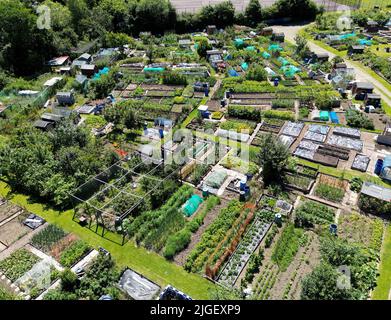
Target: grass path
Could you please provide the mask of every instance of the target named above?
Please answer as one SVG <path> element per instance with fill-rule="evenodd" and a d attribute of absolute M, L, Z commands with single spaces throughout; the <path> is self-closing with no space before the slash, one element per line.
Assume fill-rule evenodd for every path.
<path fill-rule="evenodd" d="M 122 246 L 108 239 L 102 237 L 86 228 L 81 226 L 72 220 L 72 210 L 61 212 L 44 206 L 43 204 L 31 202 L 28 196 L 17 194 L 12 194 L 10 200 L 15 203 L 23 207 L 27 210 L 44 218 L 49 222 L 57 225 L 67 231 L 75 234 L 95 248 L 102 247 L 111 252 L 112 256 L 120 268 L 129 267 L 145 276 L 163 287 L 169 284 L 184 292 L 195 299 L 208 299 L 208 290 L 214 287 L 212 283 L 198 275 L 188 273 L 182 268 L 166 260 L 161 256 L 153 252 L 150 252 L 143 248 L 137 246 L 131 241 Z M 0 196 L 4 197 L 8 195 L 9 191 L 8 185 L 0 180 Z M 114 233 L 109 236 L 114 240 L 120 242 L 120 237 Z"/>
<path fill-rule="evenodd" d="M 377 280 L 377 286 L 374 291 L 372 295 L 372 300 L 389 300 L 391 291 L 391 225 L 388 225 L 385 231 L 385 234 L 383 242 L 381 258 L 380 266 L 379 271 L 380 271 L 380 275 Z"/>

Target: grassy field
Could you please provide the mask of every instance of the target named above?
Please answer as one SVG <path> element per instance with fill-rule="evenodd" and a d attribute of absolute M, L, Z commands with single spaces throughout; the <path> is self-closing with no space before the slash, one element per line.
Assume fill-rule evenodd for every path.
<path fill-rule="evenodd" d="M 72 220 L 72 211 L 61 212 L 45 206 L 39 203 L 31 202 L 28 196 L 17 194 L 11 194 L 11 201 L 44 218 L 49 222 L 57 225 L 67 231 L 75 234 L 95 248 L 102 247 L 111 252 L 112 256 L 120 268 L 128 267 L 142 274 L 153 281 L 164 287 L 169 284 L 186 293 L 195 299 L 207 299 L 209 290 L 215 286 L 212 283 L 198 275 L 188 273 L 182 268 L 166 260 L 162 256 L 137 246 L 131 240 L 123 246 L 116 243 L 120 241 L 120 236 L 112 234 L 107 238 L 103 238 L 86 228 L 82 227 L 77 223 Z M 0 181 L 0 195 L 4 197 L 9 193 L 9 189 L 6 183 Z"/>
<path fill-rule="evenodd" d="M 373 292 L 372 297 L 373 300 L 388 300 L 390 292 L 391 286 L 391 224 L 386 229 L 383 244 L 380 266 L 380 275 L 377 281 L 377 286 Z"/>

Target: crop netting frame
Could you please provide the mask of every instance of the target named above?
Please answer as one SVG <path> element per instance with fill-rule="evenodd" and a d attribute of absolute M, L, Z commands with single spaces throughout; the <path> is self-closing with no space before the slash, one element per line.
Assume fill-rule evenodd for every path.
<path fill-rule="evenodd" d="M 137 172 L 137 168 L 143 165 L 148 165 L 136 154 L 134 155 L 141 161 L 131 168 L 125 168 L 124 165 L 131 159 L 125 158 L 120 160 L 91 178 L 79 186 L 74 192 L 70 194 L 73 204 L 73 221 L 78 214 L 89 216 L 88 228 L 92 229 L 92 223 L 95 222 L 95 233 L 98 233 L 99 227 L 102 226 L 101 236 L 104 237 L 107 230 L 111 230 L 115 227 L 117 222 L 120 223 L 143 203 L 147 197 L 164 183 L 168 179 L 178 172 L 179 168 L 161 178 L 151 175 L 158 170 L 164 170 L 163 165 L 163 161 L 152 165 L 149 171 L 145 173 Z M 134 183 L 135 177 L 139 181 L 142 179 L 150 179 L 156 182 L 155 187 L 149 190 L 145 194 L 139 195 L 131 192 L 129 183 Z M 114 210 L 110 210 L 114 200 L 121 195 L 135 198 L 135 203 L 130 207 L 120 212 Z M 101 206 L 97 206 L 93 201 L 110 191 L 117 193 Z M 78 212 L 81 204 L 83 207 L 83 213 Z M 122 245 L 124 244 L 126 234 L 123 233 Z M 121 187 L 122 181 L 125 181 L 125 185 Z"/>

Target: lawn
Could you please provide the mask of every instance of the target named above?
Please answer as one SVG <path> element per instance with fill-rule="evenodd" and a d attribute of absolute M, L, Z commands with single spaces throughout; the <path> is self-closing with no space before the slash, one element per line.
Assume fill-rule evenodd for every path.
<path fill-rule="evenodd" d="M 62 212 L 46 207 L 39 203 L 31 202 L 27 196 L 19 194 L 12 194 L 11 201 L 44 218 L 49 222 L 57 225 L 66 231 L 74 233 L 81 239 L 87 242 L 90 246 L 95 248 L 102 247 L 110 251 L 119 268 L 129 267 L 142 274 L 153 281 L 164 287 L 169 284 L 186 293 L 195 299 L 208 299 L 208 290 L 215 286 L 198 275 L 188 273 L 180 267 L 174 264 L 169 262 L 159 255 L 148 251 L 143 248 L 138 247 L 131 241 L 122 246 L 87 229 L 82 227 L 77 223 L 72 220 L 72 210 Z M 5 196 L 9 193 L 9 189 L 6 183 L 0 181 L 0 196 Z M 110 234 L 111 238 L 117 242 L 120 242 L 120 236 L 115 234 Z"/>
<path fill-rule="evenodd" d="M 380 267 L 379 272 L 380 270 L 380 275 L 377 280 L 377 286 L 374 290 L 372 297 L 373 300 L 388 300 L 390 292 L 391 284 L 391 224 L 386 229 L 383 244 L 383 248 L 381 258 Z"/>

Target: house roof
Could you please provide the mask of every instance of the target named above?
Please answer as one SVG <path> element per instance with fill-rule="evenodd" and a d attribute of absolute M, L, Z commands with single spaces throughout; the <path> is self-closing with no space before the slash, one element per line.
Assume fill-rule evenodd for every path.
<path fill-rule="evenodd" d="M 84 75 L 76 75 L 75 79 L 78 83 L 83 84 L 85 84 L 83 83 L 89 79 Z"/>
<path fill-rule="evenodd" d="M 367 25 L 370 26 L 377 26 L 378 25 L 377 21 L 372 20 L 368 20 L 370 21 L 367 21 Z"/>
<path fill-rule="evenodd" d="M 380 186 L 366 181 L 363 184 L 361 191 L 362 194 L 378 199 L 385 201 L 391 201 L 391 189 Z"/>
<path fill-rule="evenodd" d="M 44 87 L 49 87 L 53 86 L 58 82 L 62 80 L 62 77 L 54 77 L 48 80 L 44 83 Z"/>
<path fill-rule="evenodd" d="M 71 92 L 57 92 L 56 96 L 59 97 L 72 97 L 73 95 L 73 93 Z"/>

